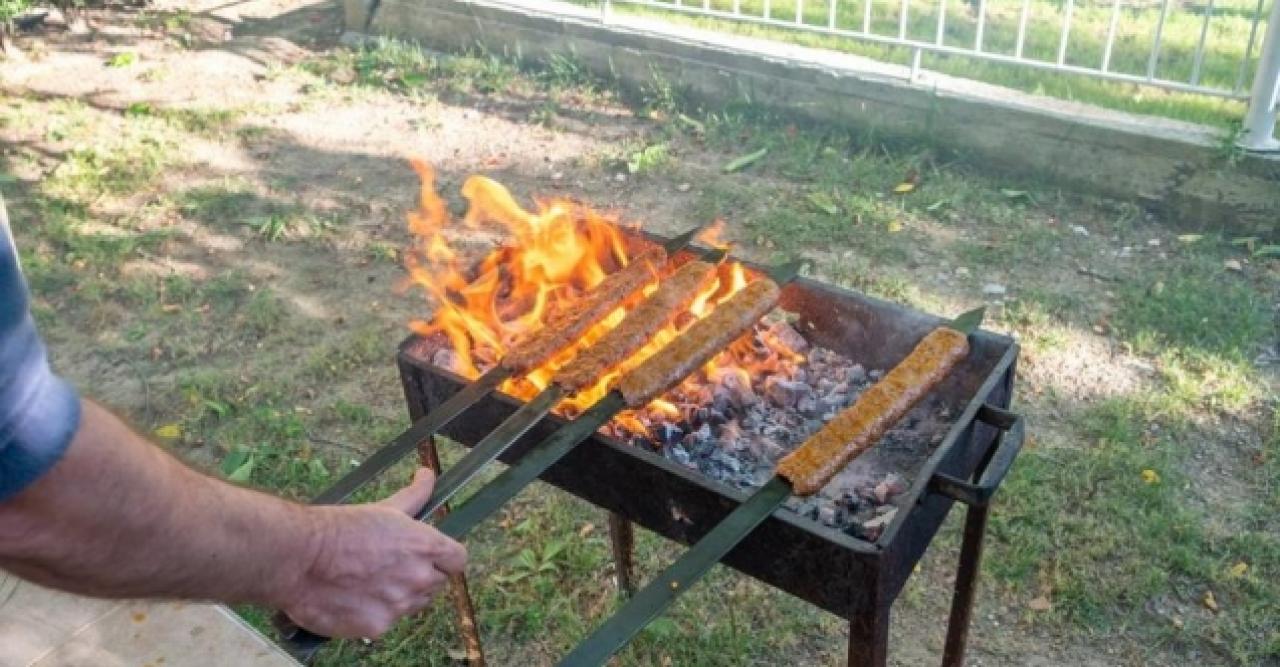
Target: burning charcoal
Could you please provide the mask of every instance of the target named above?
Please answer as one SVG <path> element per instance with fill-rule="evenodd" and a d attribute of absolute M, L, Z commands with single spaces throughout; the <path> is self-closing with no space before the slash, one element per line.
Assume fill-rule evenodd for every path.
<path fill-rule="evenodd" d="M 744 445 L 743 441 L 743 435 L 740 426 L 735 422 L 726 422 L 718 428 L 717 436 L 724 448 L 732 451 L 740 448 Z"/>
<path fill-rule="evenodd" d="M 431 361 L 434 365 L 456 374 L 461 374 L 462 366 L 459 355 L 453 350 L 449 348 L 441 348 L 435 352 Z"/>
<path fill-rule="evenodd" d="M 800 501 L 793 509 L 798 514 L 809 518 L 816 519 L 819 511 L 817 501 L 811 497 L 807 497 Z"/>
<path fill-rule="evenodd" d="M 698 412 L 698 425 L 705 423 L 714 426 L 719 426 L 729 421 L 724 412 L 714 406 L 708 407 L 700 408 Z"/>
<path fill-rule="evenodd" d="M 770 326 L 768 331 L 787 347 L 796 352 L 803 353 L 809 346 L 808 341 L 789 324 L 784 321 L 779 321 Z"/>
<path fill-rule="evenodd" d="M 684 435 L 683 431 L 675 425 L 664 423 L 651 430 L 651 432 L 655 440 L 663 446 L 670 446 L 680 442 Z"/>
<path fill-rule="evenodd" d="M 880 370 L 873 370 L 868 373 L 869 378 L 874 381 L 879 381 L 884 375 L 884 371 Z"/>
<path fill-rule="evenodd" d="M 799 399 L 811 391 L 809 385 L 799 382 L 780 379 L 776 377 L 771 377 L 766 380 L 764 387 L 764 392 L 767 398 L 776 406 L 782 408 L 790 408 L 795 407 Z"/>
<path fill-rule="evenodd" d="M 865 484 L 860 484 L 854 489 L 853 493 L 860 498 L 868 506 L 877 504 L 875 493 L 874 494 L 875 485 L 863 483 Z"/>
<path fill-rule="evenodd" d="M 861 522 L 861 526 L 863 534 L 863 538 L 870 541 L 876 540 L 882 533 L 885 528 L 891 523 L 897 512 L 897 507 L 889 507 L 886 511 L 869 520 Z"/>
<path fill-rule="evenodd" d="M 846 371 L 845 377 L 846 377 L 848 381 L 855 383 L 863 383 L 867 378 L 868 374 L 861 364 L 856 364 Z"/>
<path fill-rule="evenodd" d="M 687 450 L 678 443 L 672 446 L 664 448 L 663 453 L 669 459 L 686 466 L 690 465 L 691 459 Z"/>
<path fill-rule="evenodd" d="M 846 407 L 849 401 L 848 396 L 842 393 L 831 393 L 822 397 L 819 402 L 819 406 L 824 413 L 836 413 Z"/>
<path fill-rule="evenodd" d="M 898 507 L 888 506 L 877 508 L 874 518 L 862 522 L 864 526 L 885 525 L 892 521 L 898 511 Z"/>
<path fill-rule="evenodd" d="M 796 406 L 799 411 L 807 416 L 814 416 L 820 411 L 819 402 L 810 395 L 807 394 L 800 398 Z"/>
<path fill-rule="evenodd" d="M 862 498 L 855 494 L 846 492 L 835 502 L 849 513 L 856 513 L 865 508 L 865 502 Z"/>
<path fill-rule="evenodd" d="M 818 520 L 821 523 L 828 526 L 833 526 L 837 525 L 837 513 L 835 507 L 828 505 L 824 505 L 819 508 Z"/>
<path fill-rule="evenodd" d="M 715 373 L 713 380 L 716 384 L 713 390 L 713 401 L 718 407 L 723 399 L 732 408 L 741 409 L 756 402 L 757 398 L 751 386 L 749 377 L 741 373 L 727 371 Z"/>
<path fill-rule="evenodd" d="M 727 390 L 717 389 L 714 395 L 714 398 L 711 404 L 711 409 L 720 414 L 728 416 L 740 413 L 732 404 L 732 398 Z"/>
<path fill-rule="evenodd" d="M 732 474 L 737 476 L 741 471 L 741 463 L 737 458 L 717 449 L 711 456 L 711 460 L 717 463 Z"/>
<path fill-rule="evenodd" d="M 876 485 L 872 491 L 872 495 L 879 504 L 886 504 L 895 496 L 902 493 L 906 489 L 905 480 L 900 476 L 894 473 L 890 473 L 880 483 Z"/>
<path fill-rule="evenodd" d="M 771 438 L 746 438 L 749 451 L 759 460 L 768 462 L 771 464 L 775 462 L 788 452 Z"/>

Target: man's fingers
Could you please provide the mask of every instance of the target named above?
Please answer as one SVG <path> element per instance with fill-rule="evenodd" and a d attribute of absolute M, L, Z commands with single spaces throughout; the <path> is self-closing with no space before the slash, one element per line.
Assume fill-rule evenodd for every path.
<path fill-rule="evenodd" d="M 438 570 L 449 575 L 464 573 L 467 560 L 467 549 L 457 542 L 437 532 L 436 538 L 439 542 L 438 550 L 433 563 Z"/>
<path fill-rule="evenodd" d="M 382 504 L 392 507 L 411 516 L 416 515 L 426 504 L 430 498 L 435 484 L 435 476 L 429 468 L 419 467 L 411 483 L 383 501 Z"/>

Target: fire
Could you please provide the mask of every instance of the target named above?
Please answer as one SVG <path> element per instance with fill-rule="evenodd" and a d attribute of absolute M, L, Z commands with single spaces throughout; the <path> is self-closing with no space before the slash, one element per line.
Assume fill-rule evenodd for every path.
<path fill-rule="evenodd" d="M 570 307 L 614 271 L 626 265 L 640 249 L 608 217 L 567 199 L 538 200 L 535 212 L 524 209 L 499 183 L 481 176 L 469 176 L 460 190 L 469 207 L 459 226 L 470 235 L 493 229 L 499 232 L 504 241 L 479 257 L 449 239 L 457 227 L 435 188 L 435 173 L 427 163 L 415 159 L 411 164 L 422 180 L 417 209 L 408 214 L 408 227 L 414 240 L 404 257 L 410 284 L 423 290 L 435 308 L 431 321 L 411 320 L 409 328 L 423 337 L 441 337 L 451 352 L 451 370 L 472 379 L 497 362 L 520 339 L 541 327 L 550 314 Z M 604 396 L 617 380 L 674 339 L 686 326 L 707 314 L 747 284 L 747 272 L 738 262 L 725 262 L 684 313 L 657 334 L 642 349 L 613 368 L 592 387 L 566 399 L 556 409 L 562 414 L 574 416 Z M 618 324 L 633 303 L 626 303 L 611 313 L 573 345 L 524 377 L 509 379 L 499 389 L 526 401 L 548 386 L 556 371 Z M 703 368 L 706 379 L 726 372 L 750 377 L 748 364 L 756 363 L 750 337 L 745 337 Z M 658 398 L 641 412 L 620 414 L 614 424 L 637 433 L 644 430 L 645 415 L 677 421 L 681 411 L 671 402 Z M 776 338 L 762 338 L 770 349 L 770 358 L 804 359 Z M 698 238 L 710 246 L 727 247 L 721 236 L 724 224 L 718 221 Z M 657 289 L 657 279 L 642 291 L 642 297 Z"/>

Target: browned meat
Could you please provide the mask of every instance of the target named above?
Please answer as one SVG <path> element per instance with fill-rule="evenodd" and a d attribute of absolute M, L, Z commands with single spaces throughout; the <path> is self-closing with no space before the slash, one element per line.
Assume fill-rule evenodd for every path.
<path fill-rule="evenodd" d="M 593 386 L 608 370 L 618 365 L 640 349 L 658 332 L 689 306 L 706 283 L 715 275 L 715 265 L 700 261 L 691 261 L 684 265 L 660 284 L 658 290 L 629 312 L 619 325 L 605 334 L 593 345 L 581 353 L 557 373 L 552 381 L 572 393 Z"/>
<path fill-rule="evenodd" d="M 717 307 L 706 317 L 697 321 L 675 339 L 622 379 L 618 387 L 629 407 L 638 408 L 657 397 L 714 358 L 775 306 L 779 295 L 779 288 L 772 280 L 762 279 L 751 283 Z"/>
<path fill-rule="evenodd" d="M 815 493 L 852 460 L 876 444 L 883 434 L 923 398 L 968 354 L 969 348 L 966 335 L 944 326 L 927 334 L 910 354 L 883 378 L 863 393 L 853 405 L 843 411 L 812 436 L 798 449 L 789 454 L 780 461 L 775 472 L 790 481 L 797 496 Z"/>
<path fill-rule="evenodd" d="M 519 343 L 502 359 L 502 365 L 516 374 L 522 374 L 539 367 L 559 352 L 572 344 L 655 277 L 667 258 L 663 247 L 652 247 L 631 260 L 628 266 L 609 275 L 588 295 L 570 307 L 553 314 L 541 328 Z"/>

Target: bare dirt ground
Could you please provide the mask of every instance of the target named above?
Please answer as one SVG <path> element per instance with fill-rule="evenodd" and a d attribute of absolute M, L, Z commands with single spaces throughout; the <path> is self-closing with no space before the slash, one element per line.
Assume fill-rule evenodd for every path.
<path fill-rule="evenodd" d="M 994 305 L 993 328 L 1016 334 L 1024 344 L 1017 404 L 1033 423 L 1022 493 L 1037 493 L 1035 472 L 1132 434 L 1133 457 L 1082 467 L 1094 487 L 1122 482 L 1143 493 L 1139 470 L 1163 460 L 1212 536 L 1248 528 L 1266 534 L 1276 523 L 1255 513 L 1274 506 L 1269 473 L 1273 469 L 1276 264 L 1225 248 L 1191 252 L 1192 241 L 1123 205 L 1089 202 L 1045 188 L 1032 195 L 988 181 L 972 186 L 933 155 L 899 157 L 879 148 L 843 160 L 896 172 L 865 175 L 891 184 L 916 167 L 937 181 L 938 208 L 896 209 L 901 222 L 867 234 L 836 226 L 784 244 L 790 215 L 766 216 L 774 201 L 807 197 L 811 182 L 779 170 L 725 177 L 719 167 L 738 150 L 694 137 L 663 137 L 671 158 L 653 173 L 623 174 L 615 157 L 660 135 L 659 123 L 611 99 L 559 100 L 550 123 L 538 119 L 547 102 L 533 95 L 406 95 L 351 85 L 341 64 L 322 78 L 300 68 L 335 49 L 341 13 L 333 2 L 259 1 L 227 3 L 164 2 L 150 9 L 92 13 L 89 37 L 50 30 L 21 40 L 30 60 L 0 63 L 0 91 L 10 108 L 0 130 L 18 241 L 38 259 L 67 264 L 70 278 L 46 281 L 29 265 L 43 325 L 60 370 L 146 430 L 181 422 L 185 433 L 176 449 L 197 464 L 214 468 L 236 445 L 277 434 L 212 425 L 227 405 L 286 399 L 304 434 L 306 453 L 358 457 L 402 423 L 403 403 L 390 355 L 408 320 L 425 315 L 421 296 L 396 290 L 403 274 L 394 253 L 408 241 L 402 217 L 418 186 L 405 158 L 424 155 L 440 169 L 439 189 L 453 199 L 465 175 L 482 172 L 509 186 L 523 202 L 535 195 L 571 195 L 662 233 L 722 215 L 745 253 L 761 259 L 794 252 L 816 260 L 817 276 L 942 313 L 988 301 Z M 1220 579 L 1174 569 L 1167 591 L 1124 602 L 1072 586 L 1128 586 L 1135 573 L 1108 571 L 1104 552 L 1080 561 L 1055 554 L 1097 534 L 1073 534 L 1066 518 L 1036 529 L 1052 539 L 1027 545 L 1019 524 L 1076 512 L 1077 508 L 1014 503 L 992 535 L 997 582 L 984 581 L 971 638 L 971 665 L 1276 664 L 1276 608 L 1265 587 L 1274 540 L 1204 556 L 1216 573 L 1242 561 L 1252 567 L 1234 598 Z M 1134 303 L 1161 303 L 1189 266 L 1223 280 L 1260 314 L 1263 332 L 1249 341 L 1247 368 L 1167 356 L 1160 346 L 1177 339 L 1188 356 L 1200 347 L 1191 337 L 1142 338 L 1175 318 L 1156 308 L 1151 325 L 1127 315 Z M 803 613 L 754 655 L 683 655 L 686 664 L 840 663 L 845 646 L 839 621 L 741 578 L 721 572 L 714 585 L 744 606 L 749 634 L 774 633 L 770 605 Z M 894 609 L 893 664 L 933 664 L 940 654 L 958 530 L 954 517 Z M 91 299 L 94 261 L 87 250 L 66 251 L 37 218 L 53 202 L 74 202 L 100 223 L 80 225 L 80 238 L 162 236 L 155 246 L 140 246 L 99 278 L 161 285 L 142 308 L 116 298 Z M 150 178 L 102 196 L 85 196 L 68 175 L 85 148 L 131 137 L 140 116 L 167 119 L 156 140 L 168 146 Z M 523 609 L 485 623 L 498 664 L 543 664 L 562 651 L 556 640 L 535 640 L 519 628 L 537 625 Z M 440 664 L 450 639 L 448 616 L 437 614 L 426 638 L 411 633 L 382 653 L 349 646 L 339 662 L 403 665 L 412 646 Z M 476 580 L 506 568 L 510 536 L 488 531 L 478 536 Z M 569 531 L 588 535 L 592 512 L 562 500 Z M 652 538 L 645 545 L 647 573 L 674 557 L 675 548 Z M 316 481 L 287 474 L 253 481 L 297 494 Z M 601 616 L 598 576 L 568 596 Z M 285 228 L 274 243 L 239 221 L 278 217 Z M 1243 629 L 1217 626 L 1236 600 L 1252 609 Z M 187 283 L 202 290 L 237 280 L 227 306 Z M 1226 610 L 1213 613 L 1201 603 L 1206 586 L 1217 588 Z M 1028 573 L 1011 574 L 1021 552 L 1038 554 Z M 499 585 L 480 600 L 524 599 Z M 1109 524 L 1104 516 L 1091 530 L 1109 532 L 1142 524 Z M 1170 423 L 1183 435 L 1161 446 Z M 667 655 L 652 647 L 635 664 Z M 541 517 L 524 502 L 513 515 Z M 271 294 L 269 309 L 252 295 Z"/>

